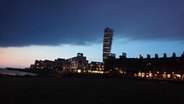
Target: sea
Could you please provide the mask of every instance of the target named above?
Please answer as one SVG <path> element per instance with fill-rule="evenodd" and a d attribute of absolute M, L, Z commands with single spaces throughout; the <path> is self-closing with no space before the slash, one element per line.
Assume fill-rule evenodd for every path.
<path fill-rule="evenodd" d="M 20 71 L 15 70 L 11 70 L 4 68 L 0 68 L 0 74 L 3 75 L 17 76 L 36 76 L 38 75 L 33 73 Z"/>

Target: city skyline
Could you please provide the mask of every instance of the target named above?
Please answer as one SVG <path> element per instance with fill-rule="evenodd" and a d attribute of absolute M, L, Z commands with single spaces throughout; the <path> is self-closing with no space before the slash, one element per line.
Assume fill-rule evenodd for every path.
<path fill-rule="evenodd" d="M 118 58 L 124 51 L 128 57 L 138 57 L 141 53 L 145 58 L 148 53 L 153 57 L 156 52 L 161 57 L 163 57 L 163 53 L 167 53 L 170 58 L 175 51 L 176 56 L 180 56 L 184 50 L 183 46 L 184 44 L 184 30 L 183 32 L 184 23 L 183 19 L 184 17 L 183 13 L 184 7 L 183 8 L 184 1 L 180 0 L 172 1 L 174 0 L 159 0 L 149 1 L 145 0 L 113 1 L 97 1 L 99 0 L 91 1 L 74 1 L 70 0 L 62 1 L 58 0 L 54 1 L 39 1 L 35 0 L 31 1 L 12 1 L 2 0 L 0 3 L 1 6 L 0 11 L 1 15 L 0 20 L 0 67 L 27 67 L 37 59 L 45 60 L 46 59 L 53 60 L 57 58 L 70 58 L 80 52 L 87 56 L 88 61 L 98 61 L 102 62 L 103 38 L 104 33 L 103 28 L 108 27 L 112 28 L 114 32 L 112 47 L 111 52 L 116 54 Z"/>

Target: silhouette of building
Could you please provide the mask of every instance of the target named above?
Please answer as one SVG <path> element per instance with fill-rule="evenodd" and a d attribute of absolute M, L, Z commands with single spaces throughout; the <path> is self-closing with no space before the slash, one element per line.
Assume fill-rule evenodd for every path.
<path fill-rule="evenodd" d="M 118 58 L 113 57 L 115 56 L 110 56 L 105 60 L 104 65 L 104 70 L 106 71 L 119 70 L 119 72 L 121 72 L 125 73 L 129 76 L 141 78 L 152 78 L 156 79 L 160 78 L 165 79 L 184 79 L 184 56 L 182 53 L 181 57 L 177 57 L 174 52 L 173 55 L 171 57 L 167 57 L 167 54 L 165 53 L 164 52 L 163 57 L 158 58 L 158 54 L 155 54 L 155 57 L 151 58 L 149 54 L 148 53 L 147 58 L 144 58 L 141 54 L 139 58 L 126 58 L 126 53 L 124 53 Z"/>
<path fill-rule="evenodd" d="M 89 70 L 102 71 L 104 70 L 103 63 L 102 62 L 98 62 L 92 61 L 92 62 L 88 64 L 88 66 Z"/>
<path fill-rule="evenodd" d="M 109 56 L 116 57 L 116 54 L 115 53 L 111 53 L 111 55 Z"/>
<path fill-rule="evenodd" d="M 69 62 L 69 68 L 70 72 L 79 72 L 84 73 L 82 72 L 87 72 L 88 68 L 88 60 L 85 59 L 87 58 L 83 56 L 83 53 L 77 53 L 77 57 L 74 57 L 66 60 Z"/>
<path fill-rule="evenodd" d="M 107 57 L 111 55 L 111 49 L 113 34 L 113 30 L 108 27 L 104 29 L 104 34 L 103 47 L 103 63 L 106 58 L 107 60 Z"/>
<path fill-rule="evenodd" d="M 82 73 L 85 72 L 87 72 L 88 68 L 88 60 L 85 59 L 87 58 L 83 56 L 83 53 L 77 53 L 77 56 L 72 58 L 66 59 L 67 60 L 60 58 L 56 59 L 55 61 L 45 60 L 35 60 L 35 63 L 30 66 L 30 69 L 36 69 L 40 70 L 41 69 L 45 69 L 54 70 L 60 72 L 64 70 L 66 70 L 72 72 L 78 72 L 78 71 Z"/>
<path fill-rule="evenodd" d="M 35 69 L 53 69 L 54 67 L 54 61 L 47 60 L 41 61 L 43 60 L 35 60 L 35 62 L 33 66 L 32 64 L 30 68 Z"/>
<path fill-rule="evenodd" d="M 59 59 L 55 59 L 54 64 L 54 69 L 60 71 L 61 71 L 67 68 L 69 64 L 68 63 L 65 59 L 61 58 L 57 58 Z"/>

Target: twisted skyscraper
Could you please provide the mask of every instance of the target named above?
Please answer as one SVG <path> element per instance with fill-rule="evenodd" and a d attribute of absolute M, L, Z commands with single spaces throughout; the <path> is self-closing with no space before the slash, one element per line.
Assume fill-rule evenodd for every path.
<path fill-rule="evenodd" d="M 103 47 L 103 63 L 104 61 L 104 60 L 108 58 L 108 56 L 112 55 L 111 54 L 111 50 L 112 40 L 113 34 L 113 30 L 108 27 L 104 29 L 104 34 Z"/>

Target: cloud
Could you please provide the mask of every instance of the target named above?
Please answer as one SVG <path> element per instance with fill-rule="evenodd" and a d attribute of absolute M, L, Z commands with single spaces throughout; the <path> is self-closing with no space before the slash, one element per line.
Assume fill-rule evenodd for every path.
<path fill-rule="evenodd" d="M 108 26 L 114 29 L 114 36 L 125 38 L 129 38 L 135 40 L 175 40 L 184 41 L 184 29 L 183 31 L 184 23 L 184 13 L 184 1 L 180 0 L 161 0 L 163 1 L 157 0 L 152 1 L 142 0 L 108 1 L 90 1 L 80 0 L 76 2 L 72 0 L 57 0 L 53 1 L 49 0 L 31 0 L 33 1 L 17 0 L 16 2 L 12 0 L 2 0 L 0 3 L 0 12 L 2 15 L 0 18 L 0 47 L 7 47 L 12 46 L 16 47 L 20 46 L 37 45 L 49 45 L 70 44 L 74 44 L 85 45 L 88 43 L 93 43 L 102 42 L 103 36 L 103 29 Z"/>

